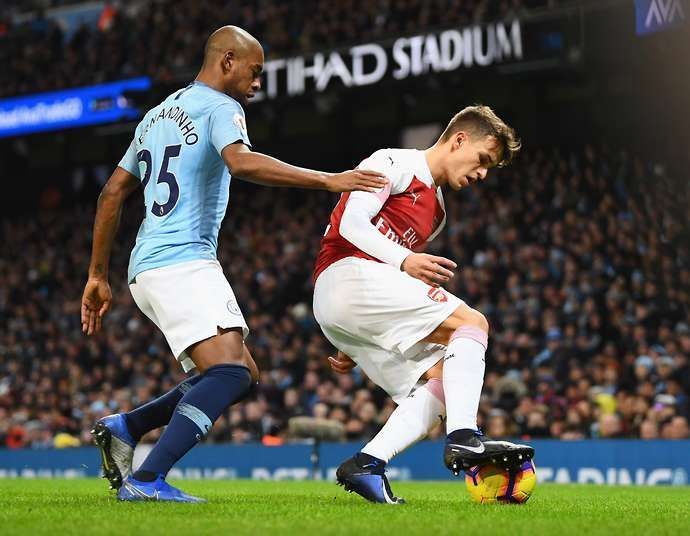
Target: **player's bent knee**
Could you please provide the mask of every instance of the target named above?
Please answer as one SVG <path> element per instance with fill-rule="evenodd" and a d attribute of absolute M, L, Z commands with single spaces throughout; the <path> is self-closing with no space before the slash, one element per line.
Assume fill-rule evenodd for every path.
<path fill-rule="evenodd" d="M 465 326 L 468 327 L 476 327 L 489 334 L 489 323 L 484 314 L 477 310 L 469 307 L 463 307 L 457 309 L 453 314 L 451 318 L 454 321 L 451 327 L 454 329 Z"/>
<path fill-rule="evenodd" d="M 490 328 L 489 323 L 487 319 L 484 314 L 472 308 L 472 325 L 477 327 L 489 334 L 489 330 Z"/>
<path fill-rule="evenodd" d="M 198 370 L 202 373 L 209 368 L 218 365 L 242 365 L 250 368 L 245 359 L 244 351 L 244 347 L 241 330 L 233 328 L 229 329 L 223 329 L 219 328 L 217 335 L 191 345 L 186 351 L 196 366 Z"/>
<path fill-rule="evenodd" d="M 200 356 L 193 360 L 199 372 L 203 373 L 210 368 L 220 365 L 226 365 L 243 366 L 249 369 L 251 374 L 251 370 L 242 359 L 237 359 L 227 356 Z"/>
<path fill-rule="evenodd" d="M 483 338 L 488 337 L 489 329 L 489 324 L 487 319 L 482 313 L 464 304 L 457 309 L 439 326 L 427 337 L 423 340 L 430 343 L 448 345 L 456 331 L 461 328 L 475 328 L 482 331 L 485 334 Z"/>
<path fill-rule="evenodd" d="M 258 367 L 255 362 L 251 354 L 246 346 L 244 346 L 243 351 L 243 361 L 245 365 L 249 369 L 251 377 L 252 383 L 258 382 L 260 376 Z"/>

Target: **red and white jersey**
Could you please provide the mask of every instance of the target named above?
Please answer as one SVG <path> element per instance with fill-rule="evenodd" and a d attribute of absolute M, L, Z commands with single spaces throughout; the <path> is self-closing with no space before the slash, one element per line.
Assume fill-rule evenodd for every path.
<path fill-rule="evenodd" d="M 344 193 L 331 214 L 330 222 L 323 237 L 314 272 L 314 281 L 330 265 L 346 257 L 356 257 L 399 265 L 410 252 L 423 252 L 431 240 L 436 237 L 445 224 L 446 216 L 441 189 L 435 185 L 423 151 L 403 149 L 385 149 L 377 151 L 359 164 L 358 168 L 378 171 L 384 174 L 389 182 L 381 191 L 375 193 L 361 192 Z M 374 246 L 365 251 L 351 242 L 364 243 L 349 231 L 350 240 L 343 237 L 341 226 L 348 203 L 356 203 L 366 207 L 371 225 L 387 239 L 398 245 L 395 251 L 377 257 Z"/>

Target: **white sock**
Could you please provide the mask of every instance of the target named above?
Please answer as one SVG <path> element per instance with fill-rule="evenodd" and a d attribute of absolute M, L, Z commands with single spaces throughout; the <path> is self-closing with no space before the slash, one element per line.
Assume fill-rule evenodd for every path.
<path fill-rule="evenodd" d="M 447 433 L 460 429 L 477 429 L 477 415 L 484 378 L 485 366 L 485 353 L 488 342 L 488 334 L 479 328 L 471 326 L 465 326 L 457 329 L 452 336 L 449 343 L 444 357 L 443 378 L 443 387 L 446 400 L 447 412 Z"/>
<path fill-rule="evenodd" d="M 427 435 L 445 416 L 445 407 L 443 395 L 443 385 L 441 379 L 431 379 L 423 386 L 417 389 L 409 396 L 399 404 L 377 435 L 363 448 L 362 452 L 387 462 L 396 455 Z"/>

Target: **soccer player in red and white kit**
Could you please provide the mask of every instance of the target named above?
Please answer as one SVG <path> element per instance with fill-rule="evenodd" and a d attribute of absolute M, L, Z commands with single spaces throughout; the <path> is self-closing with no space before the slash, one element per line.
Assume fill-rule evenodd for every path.
<path fill-rule="evenodd" d="M 426 150 L 384 149 L 375 152 L 359 166 L 384 173 L 390 182 L 378 192 L 356 192 L 343 194 L 332 213 L 316 263 L 313 311 L 326 337 L 339 350 L 338 359 L 331 358 L 332 368 L 343 371 L 356 362 L 370 379 L 387 391 L 398 406 L 380 432 L 356 455 L 342 464 L 337 471 L 338 482 L 369 500 L 386 503 L 403 502 L 392 493 L 383 468 L 392 457 L 425 436 L 446 415 L 447 438 L 444 456 L 445 465 L 457 475 L 461 469 L 492 462 L 515 467 L 535 454 L 531 447 L 487 438 L 478 429 L 476 420 L 483 382 L 489 326 L 485 316 L 440 287 L 451 278 L 456 265 L 452 260 L 423 253 L 427 244 L 441 232 L 446 220 L 442 189 L 445 185 L 457 191 L 485 178 L 490 167 L 508 165 L 521 146 L 515 134 L 488 106 L 471 106 L 454 116 L 436 143 Z"/>

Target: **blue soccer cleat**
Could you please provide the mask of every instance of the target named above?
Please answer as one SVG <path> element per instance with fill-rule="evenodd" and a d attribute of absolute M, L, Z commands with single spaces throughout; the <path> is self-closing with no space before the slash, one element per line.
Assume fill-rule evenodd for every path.
<path fill-rule="evenodd" d="M 124 416 L 120 414 L 113 414 L 100 419 L 91 431 L 95 444 L 99 447 L 101 454 L 103 475 L 110 483 L 111 489 L 119 489 L 123 481 L 132 473 L 132 459 L 136 443 L 131 436 L 128 430 Z"/>
<path fill-rule="evenodd" d="M 340 465 L 336 472 L 337 481 L 338 485 L 344 486 L 345 490 L 349 492 L 355 492 L 370 502 L 389 504 L 403 504 L 405 501 L 401 498 L 394 496 L 387 478 L 385 475 L 385 463 L 380 461 L 373 463 L 360 463 L 356 455 Z"/>
<path fill-rule="evenodd" d="M 117 498 L 121 501 L 155 501 L 168 502 L 191 503 L 203 503 L 207 502 L 205 499 L 189 495 L 174 487 L 167 483 L 163 477 L 159 475 L 156 480 L 149 482 L 145 482 L 139 481 L 130 476 L 125 479 L 118 491 Z"/>

